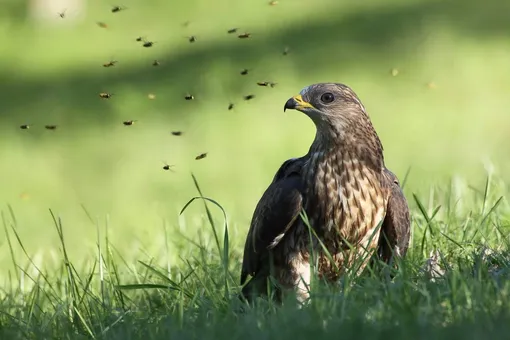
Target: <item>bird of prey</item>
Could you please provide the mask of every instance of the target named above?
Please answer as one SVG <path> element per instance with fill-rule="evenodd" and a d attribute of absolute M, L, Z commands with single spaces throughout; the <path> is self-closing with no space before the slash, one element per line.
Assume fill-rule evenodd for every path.
<path fill-rule="evenodd" d="M 318 254 L 315 258 L 318 277 L 331 282 L 336 281 L 342 274 L 350 271 L 357 260 L 358 266 L 354 274 L 359 274 L 370 261 L 369 253 L 376 252 L 381 260 L 389 263 L 393 255 L 403 257 L 408 249 L 411 231 L 408 205 L 397 178 L 384 164 L 383 147 L 363 105 L 353 90 L 344 84 L 332 83 L 321 83 L 308 86 L 285 103 L 284 109 L 297 109 L 311 118 L 316 127 L 316 135 L 306 155 L 284 161 L 255 208 L 245 245 L 241 275 L 242 295 L 250 302 L 255 296 L 266 295 L 268 279 L 270 275 L 277 284 L 277 299 L 281 301 L 283 291 L 295 291 L 298 301 L 304 302 L 309 298 L 310 270 L 313 261 L 311 247 Z M 306 213 L 313 235 L 303 220 L 302 212 Z"/>

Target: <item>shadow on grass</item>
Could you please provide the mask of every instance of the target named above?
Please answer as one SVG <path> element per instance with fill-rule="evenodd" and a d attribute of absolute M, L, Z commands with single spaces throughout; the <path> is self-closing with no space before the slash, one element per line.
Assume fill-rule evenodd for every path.
<path fill-rule="evenodd" d="M 90 74 L 86 69 L 79 73 L 63 75 L 52 79 L 38 80 L 22 77 L 12 68 L 1 71 L 0 78 L 4 80 L 0 85 L 2 108 L 0 120 L 3 124 L 19 121 L 20 117 L 12 113 L 22 111 L 27 119 L 42 115 L 41 108 L 46 104 L 58 106 L 58 112 L 51 115 L 59 121 L 69 121 L 94 124 L 104 123 L 116 117 L 113 109 L 98 97 L 99 92 L 124 86 L 143 89 L 164 89 L 158 100 L 151 103 L 153 110 L 164 110 L 165 114 L 176 115 L 192 103 L 184 100 L 185 93 L 189 91 L 205 101 L 214 97 L 209 91 L 216 86 L 238 100 L 250 93 L 262 93 L 254 83 L 264 79 L 241 77 L 238 70 L 247 67 L 255 68 L 261 78 L 277 71 L 286 62 L 299 78 L 299 71 L 304 73 L 325 72 L 333 68 L 336 75 L 360 62 L 368 66 L 393 59 L 395 55 L 414 54 L 415 47 L 426 38 L 432 23 L 471 38 L 485 39 L 490 36 L 509 37 L 510 23 L 506 16 L 510 9 L 510 3 L 496 0 L 481 2 L 457 0 L 420 2 L 410 5 L 368 10 L 335 20 L 313 23 L 265 36 L 259 36 L 244 40 L 236 39 L 228 43 L 221 43 L 211 46 L 197 45 L 179 55 L 170 57 L 158 68 L 142 65 L 120 72 L 113 73 L 107 80 Z M 228 63 L 233 72 L 217 72 L 219 63 Z M 271 61 L 271 70 L 261 70 L 255 67 L 265 61 Z M 282 52 L 285 46 L 290 46 L 293 52 L 283 57 Z M 123 100 L 121 93 L 111 100 Z M 337 76 L 333 76 L 331 81 L 342 81 Z M 217 77 L 217 83 L 212 82 L 210 77 Z"/>

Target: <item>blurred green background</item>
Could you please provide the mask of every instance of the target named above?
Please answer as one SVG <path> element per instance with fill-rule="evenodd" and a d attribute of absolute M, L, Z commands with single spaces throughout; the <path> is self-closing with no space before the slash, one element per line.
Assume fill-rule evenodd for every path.
<path fill-rule="evenodd" d="M 281 0 L 271 7 L 266 0 L 123 1 L 117 4 L 105 1 L 3 1 L 0 5 L 0 124 L 0 201 L 5 220 L 9 223 L 8 203 L 14 208 L 18 231 L 28 251 L 46 267 L 58 250 L 58 239 L 48 208 L 61 216 L 71 256 L 82 262 L 85 255 L 94 252 L 98 231 L 81 208 L 82 204 L 98 222 L 104 235 L 107 215 L 111 241 L 127 259 L 134 259 L 144 250 L 161 260 L 164 256 L 164 220 L 168 229 L 171 260 L 182 254 L 183 234 L 197 241 L 197 231 L 206 227 L 201 203 L 194 206 L 179 219 L 179 211 L 196 192 L 189 172 L 194 172 L 205 194 L 221 203 L 228 213 L 233 246 L 240 250 L 256 203 L 283 161 L 306 153 L 315 133 L 312 122 L 298 111 L 283 112 L 283 103 L 306 86 L 318 82 L 342 82 L 352 87 L 364 103 L 383 142 L 387 166 L 402 179 L 411 166 L 406 194 L 411 201 L 412 193 L 427 195 L 432 186 L 446 185 L 452 176 L 474 186 L 484 182 L 487 168 L 493 167 L 500 178 L 509 180 L 510 104 L 510 1 L 431 0 L 368 0 L 361 2 L 337 0 Z M 6 270 L 10 255 L 4 234 L 0 238 L 0 262 Z M 247 40 L 226 31 L 234 26 L 253 35 Z M 143 48 L 135 39 L 141 36 L 156 43 L 150 48 Z M 275 81 L 275 88 L 257 86 L 256 81 Z M 99 92 L 115 93 L 110 100 L 99 99 Z M 111 5 L 127 6 L 125 10 L 112 14 Z M 101 65 L 114 58 L 119 63 L 107 69 Z M 162 170 L 164 163 L 175 164 L 174 172 Z M 44 124 L 58 124 L 56 131 L 45 130 Z M 123 126 L 123 120 L 138 120 L 133 126 Z M 194 156 L 207 151 L 207 158 L 197 161 Z M 28 131 L 19 129 L 20 124 L 34 124 Z M 246 77 L 238 74 L 244 67 L 251 71 Z M 183 130 L 183 136 L 171 136 L 173 130 Z M 195 100 L 183 100 L 186 93 L 194 94 Z M 248 93 L 256 96 L 249 102 L 242 100 Z M 187 36 L 196 35 L 197 41 L 189 44 Z M 105 22 L 109 27 L 101 29 L 96 22 Z M 154 59 L 160 60 L 160 67 L 151 66 Z M 16 247 L 16 256 L 23 259 L 21 250 Z M 66 8 L 64 19 L 57 15 Z M 236 108 L 226 110 L 231 101 Z M 290 54 L 282 55 L 287 46 Z"/>

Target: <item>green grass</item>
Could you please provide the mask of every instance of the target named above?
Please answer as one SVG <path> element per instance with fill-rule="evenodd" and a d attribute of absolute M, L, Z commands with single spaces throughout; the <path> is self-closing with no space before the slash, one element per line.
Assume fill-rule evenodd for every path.
<path fill-rule="evenodd" d="M 1 335 L 6 338 L 73 338 L 122 339 L 211 338 L 251 338 L 280 337 L 285 339 L 314 337 L 327 338 L 340 333 L 347 337 L 366 338 L 380 338 L 384 335 L 405 339 L 417 336 L 440 338 L 505 338 L 509 329 L 510 257 L 508 253 L 508 228 L 504 221 L 502 212 L 508 213 L 508 207 L 498 195 L 498 187 L 488 178 L 487 185 L 479 190 L 480 194 L 469 195 L 474 201 L 469 211 L 462 211 L 447 192 L 437 194 L 432 212 L 415 196 L 415 203 L 421 208 L 413 212 L 414 237 L 410 252 L 399 268 L 394 279 L 390 279 L 388 268 L 378 271 L 367 271 L 359 279 L 344 278 L 338 287 L 311 286 L 312 303 L 300 310 L 291 299 L 281 308 L 261 299 L 253 308 L 238 300 L 239 247 L 232 249 L 227 223 L 220 229 L 221 214 L 217 215 L 214 210 L 224 208 L 213 200 L 205 206 L 209 220 L 206 239 L 191 240 L 180 250 L 181 260 L 176 264 L 157 265 L 155 257 L 147 256 L 134 263 L 126 263 L 111 239 L 98 237 L 96 253 L 80 269 L 69 260 L 66 245 L 66 229 L 61 220 L 51 213 L 60 242 L 59 267 L 50 272 L 33 264 L 25 267 L 14 262 L 16 277 L 10 278 L 19 286 L 11 288 L 2 300 Z M 438 264 L 444 275 L 432 280 L 423 260 L 434 249 L 440 249 Z M 10 246 L 25 248 L 17 236 L 16 215 L 3 216 Z M 498 250 L 486 249 L 489 244 L 499 244 Z M 199 202 L 192 199 L 182 210 Z"/>
<path fill-rule="evenodd" d="M 507 268 L 510 260 L 508 253 L 509 211 L 507 199 L 510 164 L 508 160 L 510 91 L 508 2 L 493 0 L 484 3 L 457 0 L 369 1 L 357 3 L 337 0 L 303 1 L 280 0 L 277 6 L 267 6 L 267 1 L 197 0 L 182 2 L 125 0 L 126 11 L 111 14 L 108 2 L 90 1 L 86 12 L 66 11 L 69 18 L 38 22 L 25 15 L 24 2 L 11 0 L 0 5 L 0 34 L 6 38 L 0 46 L 0 209 L 5 230 L 0 237 L 0 338 L 96 338 L 100 339 L 253 337 L 258 338 L 335 337 L 381 338 L 384 334 L 407 339 L 415 336 L 441 338 L 503 338 L 509 331 Z M 404 191 L 412 209 L 414 238 L 410 253 L 393 282 L 384 273 L 368 273 L 342 290 L 314 286 L 312 305 L 298 311 L 290 301 L 281 309 L 266 303 L 243 312 L 237 297 L 243 245 L 254 206 L 283 160 L 306 153 L 315 132 L 311 120 L 297 112 L 282 113 L 285 101 L 313 82 L 338 81 L 350 85 L 363 101 L 382 140 L 387 165 L 402 180 L 410 168 Z M 438 249 L 449 267 L 444 278 L 432 282 L 420 271 L 432 251 Z M 209 201 L 210 218 L 199 199 L 180 212 L 189 200 L 199 194 L 189 173 L 193 172 L 204 195 L 221 204 L 229 231 L 225 233 L 223 212 Z M 254 35 L 244 41 L 225 32 L 235 26 Z M 151 49 L 143 49 L 134 39 L 142 35 L 157 42 Z M 276 88 L 257 88 L 256 81 L 277 81 Z M 481 258 L 482 245 L 495 250 L 491 258 Z M 116 93 L 112 100 L 101 100 L 97 93 L 105 91 Z M 120 62 L 112 69 L 100 66 L 113 58 Z M 122 126 L 122 120 L 138 119 L 134 126 Z M 175 164 L 174 172 L 162 170 L 164 163 Z M 44 124 L 58 124 L 56 131 L 45 131 Z M 34 123 L 30 130 L 19 130 L 19 124 Z M 110 24 L 108 30 L 97 27 L 96 20 Z M 196 161 L 194 156 L 208 151 L 207 159 Z M 182 99 L 188 91 L 195 95 L 193 102 Z M 187 43 L 186 35 L 197 35 L 195 44 Z M 255 99 L 246 103 L 242 97 L 253 92 Z M 183 130 L 183 137 L 171 136 L 172 130 Z M 251 70 L 247 76 L 238 75 L 243 67 Z M 159 67 L 150 66 L 154 58 L 162 61 Z M 145 285 L 145 289 L 127 289 L 131 285 Z M 394 78 L 389 72 L 393 67 L 400 71 Z M 291 52 L 285 57 L 281 53 L 287 45 Z M 231 112 L 226 109 L 230 102 L 237 104 Z"/>

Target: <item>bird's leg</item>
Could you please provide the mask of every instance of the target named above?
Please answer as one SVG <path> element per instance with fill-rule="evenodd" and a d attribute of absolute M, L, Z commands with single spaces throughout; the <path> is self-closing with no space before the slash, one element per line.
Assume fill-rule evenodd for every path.
<path fill-rule="evenodd" d="M 302 303 L 309 299 L 309 294 L 311 278 L 311 267 L 309 261 L 303 259 L 302 255 L 298 254 L 293 261 L 293 266 L 294 286 L 296 290 L 296 295 L 299 302 Z"/>

